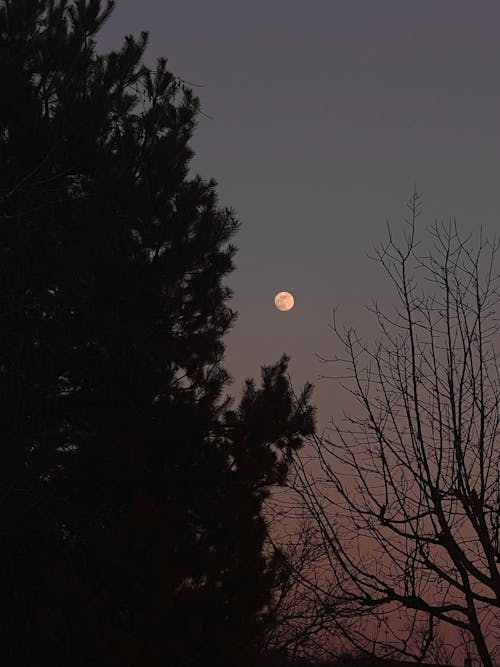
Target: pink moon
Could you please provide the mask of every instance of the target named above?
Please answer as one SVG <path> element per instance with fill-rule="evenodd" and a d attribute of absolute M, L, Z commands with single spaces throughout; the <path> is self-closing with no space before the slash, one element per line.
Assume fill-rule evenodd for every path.
<path fill-rule="evenodd" d="M 281 311 L 288 311 L 292 309 L 294 305 L 294 298 L 292 294 L 288 292 L 279 292 L 275 297 L 274 302 L 277 309 Z"/>

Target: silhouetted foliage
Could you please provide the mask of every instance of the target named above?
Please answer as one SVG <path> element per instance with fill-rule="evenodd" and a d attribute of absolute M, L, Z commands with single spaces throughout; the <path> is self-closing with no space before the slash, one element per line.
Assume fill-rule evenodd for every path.
<path fill-rule="evenodd" d="M 310 387 L 296 401 L 287 380 L 287 358 L 264 370 L 260 389 L 248 381 L 240 404 L 232 410 L 223 395 L 229 377 L 221 365 L 223 338 L 235 317 L 226 304 L 231 292 L 221 282 L 233 268 L 231 239 L 238 226 L 233 211 L 218 206 L 215 182 L 189 176 L 190 146 L 200 102 L 167 68 L 163 58 L 151 72 L 141 64 L 148 36 L 127 37 L 120 53 L 96 54 L 94 38 L 114 6 L 97 1 L 0 0 L 0 269 L 1 503 L 0 588 L 6 620 L 1 621 L 0 648 L 4 665 L 84 665 L 157 666 L 212 665 L 250 664 L 262 630 L 262 610 L 269 596 L 273 573 L 261 552 L 266 530 L 261 511 L 270 486 L 284 483 L 292 454 L 314 427 L 312 410 L 307 403 Z"/>

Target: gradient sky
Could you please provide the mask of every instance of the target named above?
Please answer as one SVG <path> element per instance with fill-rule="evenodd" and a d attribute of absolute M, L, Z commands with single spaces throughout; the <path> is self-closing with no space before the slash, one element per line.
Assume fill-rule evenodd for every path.
<path fill-rule="evenodd" d="M 120 0 L 99 41 L 101 52 L 119 48 L 125 34 L 151 31 L 146 63 L 152 67 L 157 56 L 166 56 L 173 74 L 204 87 L 196 88 L 204 113 L 192 144 L 197 153 L 192 169 L 218 181 L 221 204 L 234 207 L 243 226 L 235 240 L 239 248 L 235 271 L 229 282 L 236 293 L 231 305 L 239 312 L 239 320 L 227 340 L 226 366 L 235 378 L 234 394 L 245 377 L 258 377 L 260 365 L 275 362 L 284 351 L 292 355 L 291 374 L 297 388 L 308 379 L 317 385 L 314 395 L 320 426 L 342 410 L 342 398 L 332 380 L 316 381 L 319 374 L 332 371 L 319 364 L 314 353 L 331 356 L 338 350 L 329 326 L 333 307 L 338 306 L 342 323 L 360 323 L 366 338 L 376 331 L 362 309 L 374 296 L 383 300 L 391 290 L 377 265 L 366 256 L 384 237 L 387 218 L 396 230 L 402 230 L 406 203 L 415 182 L 424 199 L 419 235 L 435 220 L 455 216 L 463 232 L 483 228 L 491 235 L 499 229 L 500 121 L 500 4 L 495 0 L 422 0 L 415 2 L 400 0 L 315 0 L 193 1 Z M 294 293 L 296 306 L 288 313 L 277 312 L 272 299 L 281 289 Z"/>

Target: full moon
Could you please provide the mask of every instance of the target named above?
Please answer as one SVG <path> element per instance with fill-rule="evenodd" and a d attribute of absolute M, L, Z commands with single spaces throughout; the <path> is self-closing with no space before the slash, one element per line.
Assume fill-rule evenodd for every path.
<path fill-rule="evenodd" d="M 279 292 L 275 297 L 274 302 L 277 309 L 281 311 L 288 311 L 292 309 L 294 305 L 294 299 L 293 295 L 288 292 Z"/>

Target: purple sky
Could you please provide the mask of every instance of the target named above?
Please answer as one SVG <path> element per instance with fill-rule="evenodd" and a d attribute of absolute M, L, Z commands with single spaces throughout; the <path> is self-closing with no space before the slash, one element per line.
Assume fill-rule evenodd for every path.
<path fill-rule="evenodd" d="M 342 410 L 342 400 L 332 381 L 316 382 L 318 374 L 330 371 L 316 362 L 315 353 L 332 357 L 337 346 L 329 328 L 333 306 L 339 306 L 341 321 L 360 323 L 367 338 L 374 330 L 362 308 L 374 297 L 383 299 L 390 289 L 379 268 L 365 256 L 384 238 L 386 218 L 400 231 L 407 201 L 415 181 L 424 198 L 421 231 L 435 220 L 455 216 L 463 232 L 483 227 L 490 235 L 498 230 L 498 187 L 500 171 L 500 4 L 495 0 L 423 0 L 414 3 L 397 0 L 317 0 L 310 2 L 287 0 L 240 2 L 229 0 L 174 2 L 152 0 L 118 0 L 115 12 L 101 34 L 99 49 L 120 48 L 124 34 L 150 30 L 149 66 L 162 54 L 175 75 L 204 86 L 195 89 L 209 118 L 202 117 L 193 144 L 197 154 L 192 167 L 203 175 L 218 179 L 221 204 L 234 207 L 243 226 L 236 240 L 239 251 L 230 284 L 236 292 L 232 305 L 239 311 L 239 321 L 227 340 L 227 367 L 235 379 L 234 393 L 246 376 L 258 377 L 260 365 L 275 362 L 284 351 L 292 354 L 291 373 L 298 388 L 307 378 L 316 384 L 315 398 L 321 426 Z M 273 301 L 275 293 L 284 289 L 295 294 L 295 308 L 286 314 L 276 311 Z"/>

